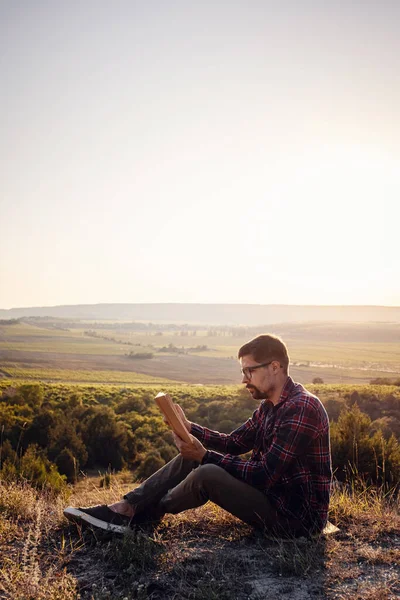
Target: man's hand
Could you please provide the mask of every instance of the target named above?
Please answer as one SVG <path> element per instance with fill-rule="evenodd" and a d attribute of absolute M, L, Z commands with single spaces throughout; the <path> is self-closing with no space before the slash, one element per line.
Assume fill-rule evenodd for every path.
<path fill-rule="evenodd" d="M 201 463 L 203 458 L 206 453 L 206 450 L 200 441 L 195 437 L 191 435 L 190 436 L 192 443 L 186 443 L 173 432 L 174 441 L 179 451 L 183 458 L 196 461 Z"/>

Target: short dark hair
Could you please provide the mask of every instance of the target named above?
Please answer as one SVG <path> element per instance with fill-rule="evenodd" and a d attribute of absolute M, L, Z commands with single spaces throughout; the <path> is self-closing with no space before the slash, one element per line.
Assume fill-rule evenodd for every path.
<path fill-rule="evenodd" d="M 286 373 L 288 372 L 289 362 L 289 357 L 286 345 L 284 343 L 279 337 L 272 334 L 263 334 L 256 337 L 245 344 L 239 349 L 238 354 L 239 359 L 244 356 L 251 355 L 259 364 L 274 360 L 278 361 L 281 365 Z"/>

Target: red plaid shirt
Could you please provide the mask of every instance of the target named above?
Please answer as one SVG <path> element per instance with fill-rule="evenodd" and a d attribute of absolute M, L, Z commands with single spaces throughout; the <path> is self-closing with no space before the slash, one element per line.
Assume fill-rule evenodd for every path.
<path fill-rule="evenodd" d="M 278 515 L 289 520 L 299 520 L 309 531 L 321 531 L 327 520 L 332 472 L 331 463 L 328 416 L 320 400 L 309 392 L 300 384 L 288 377 L 277 405 L 273 406 L 270 402 L 263 400 L 258 408 L 246 422 L 230 434 L 223 434 L 192 423 L 191 433 L 208 449 L 202 464 L 213 463 L 223 468 L 232 475 L 261 490 L 266 495 L 277 511 Z M 250 460 L 244 460 L 236 456 L 253 450 Z"/>

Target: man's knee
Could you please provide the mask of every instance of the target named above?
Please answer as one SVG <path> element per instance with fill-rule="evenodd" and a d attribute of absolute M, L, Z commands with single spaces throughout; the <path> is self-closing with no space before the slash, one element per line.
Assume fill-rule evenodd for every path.
<path fill-rule="evenodd" d="M 197 483 L 203 483 L 208 482 L 219 481 L 224 473 L 224 470 L 220 467 L 214 464 L 206 464 L 200 466 L 191 473 L 191 475 Z"/>

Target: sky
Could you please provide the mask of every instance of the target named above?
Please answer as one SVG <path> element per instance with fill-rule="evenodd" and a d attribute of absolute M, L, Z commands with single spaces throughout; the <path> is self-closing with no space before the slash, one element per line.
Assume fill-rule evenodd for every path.
<path fill-rule="evenodd" d="M 157 0 L 78 0 L 2 0 L 0 8 L 0 308 L 111 302 L 166 302 L 400 305 L 399 229 L 400 212 L 400 3 L 396 0 L 313 1 Z"/>

